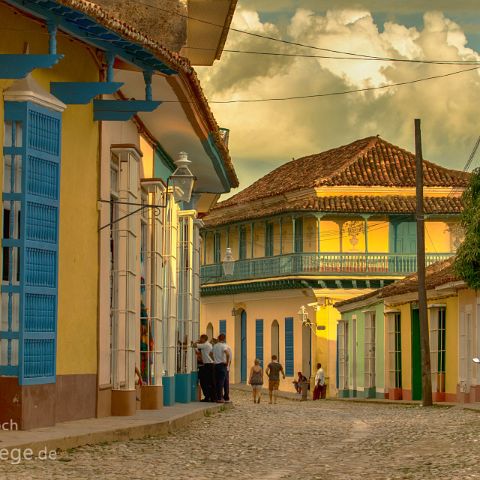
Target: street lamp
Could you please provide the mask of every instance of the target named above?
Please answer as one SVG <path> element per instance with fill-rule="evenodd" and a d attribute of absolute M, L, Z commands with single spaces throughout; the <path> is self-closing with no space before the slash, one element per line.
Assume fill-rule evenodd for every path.
<path fill-rule="evenodd" d="M 475 363 L 480 364 L 480 358 L 476 357 L 474 359 L 473 357 L 473 362 Z"/>
<path fill-rule="evenodd" d="M 190 201 L 194 185 L 196 179 L 188 167 L 192 162 L 188 160 L 188 155 L 184 152 L 180 152 L 177 160 L 175 161 L 176 169 L 169 179 L 173 189 L 173 195 L 176 202 L 188 202 Z"/>
<path fill-rule="evenodd" d="M 232 276 L 234 271 L 234 266 L 235 262 L 232 253 L 231 248 L 227 248 L 225 256 L 222 262 L 223 271 L 225 276 Z"/>
<path fill-rule="evenodd" d="M 313 324 L 308 317 L 308 315 L 306 307 L 302 305 L 298 313 L 299 317 L 302 322 L 302 326 L 305 327 L 310 328 L 314 333 L 315 331 Z"/>

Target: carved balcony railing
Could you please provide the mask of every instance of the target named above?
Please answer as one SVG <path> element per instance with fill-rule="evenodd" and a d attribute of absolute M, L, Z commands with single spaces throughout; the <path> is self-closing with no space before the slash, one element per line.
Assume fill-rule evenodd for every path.
<path fill-rule="evenodd" d="M 393 276 L 403 276 L 417 271 L 417 262 L 415 254 L 365 253 L 299 253 L 277 256 L 240 260 L 236 261 L 233 275 L 225 278 L 221 264 L 213 264 L 201 266 L 201 283 L 205 284 L 254 279 L 290 276 L 329 276 L 344 275 L 361 276 L 370 275 Z M 427 266 L 438 261 L 444 260 L 452 256 L 452 253 L 426 254 L 426 262 Z"/>

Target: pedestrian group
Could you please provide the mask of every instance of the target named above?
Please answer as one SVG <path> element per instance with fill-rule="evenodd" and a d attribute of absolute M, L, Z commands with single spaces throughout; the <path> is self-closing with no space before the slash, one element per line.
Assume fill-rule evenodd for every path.
<path fill-rule="evenodd" d="M 204 398 L 200 401 L 221 403 L 230 402 L 229 393 L 229 375 L 232 358 L 232 350 L 226 342 L 226 337 L 223 333 L 210 342 L 208 337 L 205 333 L 193 345 L 196 350 L 200 385 Z M 280 381 L 280 374 L 285 380 L 285 372 L 276 355 L 272 355 L 271 360 L 265 371 L 268 378 L 269 404 L 276 404 L 277 400 Z M 253 401 L 256 405 L 260 403 L 264 379 L 264 372 L 259 359 L 255 359 L 254 364 L 250 370 L 248 381 L 252 388 Z M 320 363 L 318 363 L 313 394 L 313 400 L 326 399 L 325 373 Z M 298 371 L 298 379 L 293 382 L 297 393 L 301 392 L 302 384 L 306 384 L 308 380 L 302 373 Z"/>

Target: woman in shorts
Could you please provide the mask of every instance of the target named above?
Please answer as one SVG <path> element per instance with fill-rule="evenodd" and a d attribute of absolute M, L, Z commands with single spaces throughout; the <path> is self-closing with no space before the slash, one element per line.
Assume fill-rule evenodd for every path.
<path fill-rule="evenodd" d="M 249 381 L 248 383 L 252 386 L 252 390 L 253 398 L 254 403 L 260 403 L 261 394 L 263 385 L 263 370 L 260 364 L 261 363 L 259 359 L 255 359 L 254 364 L 250 370 Z"/>

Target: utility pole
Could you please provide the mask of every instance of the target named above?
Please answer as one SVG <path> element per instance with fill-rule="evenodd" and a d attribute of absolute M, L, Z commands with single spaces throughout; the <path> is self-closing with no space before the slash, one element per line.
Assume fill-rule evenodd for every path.
<path fill-rule="evenodd" d="M 420 333 L 421 353 L 422 375 L 422 406 L 432 406 L 431 364 L 430 359 L 429 331 L 427 314 L 427 310 L 425 262 L 425 244 L 423 186 L 423 161 L 420 119 L 415 119 L 415 140 L 416 162 L 416 201 L 417 243 L 417 261 L 418 283 L 418 298 Z"/>

